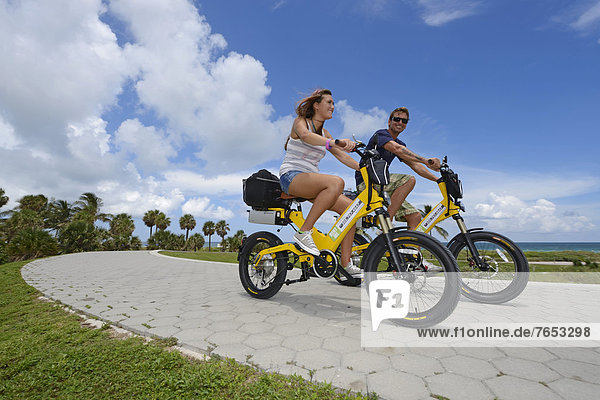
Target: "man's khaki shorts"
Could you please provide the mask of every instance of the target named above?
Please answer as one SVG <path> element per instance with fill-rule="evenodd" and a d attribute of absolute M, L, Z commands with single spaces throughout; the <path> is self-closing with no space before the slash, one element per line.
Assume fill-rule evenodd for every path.
<path fill-rule="evenodd" d="M 402 186 L 408 182 L 412 175 L 404 174 L 390 174 L 390 183 L 384 186 L 384 191 L 391 197 L 392 193 L 398 188 Z M 396 221 L 402 222 L 406 222 L 404 216 L 409 214 L 418 213 L 418 210 L 407 201 L 405 200 L 395 215 Z M 357 190 L 360 192 L 365 190 L 366 186 L 364 182 L 357 186 Z"/>

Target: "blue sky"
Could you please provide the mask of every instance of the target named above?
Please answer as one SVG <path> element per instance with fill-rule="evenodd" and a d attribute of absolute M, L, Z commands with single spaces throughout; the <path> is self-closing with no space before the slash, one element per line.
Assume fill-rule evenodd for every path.
<path fill-rule="evenodd" d="M 0 1 L 0 59 L 0 185 L 10 198 L 9 208 L 24 194 L 38 194 L 73 201 L 89 190 L 103 198 L 106 212 L 126 212 L 136 217 L 136 234 L 145 240 L 149 232 L 140 219 L 147 210 L 158 208 L 172 218 L 171 230 L 179 234 L 178 219 L 184 213 L 195 215 L 199 231 L 204 221 L 226 219 L 233 233 L 240 228 L 248 233 L 272 227 L 249 224 L 241 195 L 241 180 L 262 167 L 277 173 L 297 100 L 318 86 L 332 89 L 336 103 L 334 118 L 325 125 L 336 138 L 354 135 L 363 140 L 385 125 L 391 108 L 408 106 L 412 118 L 402 137 L 410 149 L 425 156 L 446 156 L 463 180 L 467 224 L 501 232 L 519 241 L 600 241 L 599 115 L 600 95 L 600 0 L 491 1 L 387 0 L 332 0 L 328 1 L 256 0 L 187 1 L 183 0 L 77 1 Z M 418 207 L 439 201 L 438 187 L 420 177 L 409 200 Z M 321 171 L 343 176 L 349 189 L 353 184 L 352 172 L 329 155 L 321 164 Z M 327 230 L 332 218 L 327 214 L 318 228 Z M 409 172 L 403 164 L 394 164 L 391 172 Z M 292 236 L 290 227 L 280 233 L 284 240 Z M 452 220 L 443 225 L 452 233 L 456 232 Z"/>

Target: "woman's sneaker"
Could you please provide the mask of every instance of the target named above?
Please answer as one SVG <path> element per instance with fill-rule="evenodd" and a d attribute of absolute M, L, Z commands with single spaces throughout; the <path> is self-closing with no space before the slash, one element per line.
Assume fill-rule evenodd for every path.
<path fill-rule="evenodd" d="M 343 269 L 348 273 L 353 277 L 356 278 L 362 278 L 363 276 L 363 271 L 358 267 L 357 267 L 350 262 L 350 264 L 346 267 Z"/>
<path fill-rule="evenodd" d="M 305 251 L 315 256 L 317 256 L 321 253 L 313 241 L 311 231 L 301 233 L 297 232 L 293 237 L 294 241 Z"/>

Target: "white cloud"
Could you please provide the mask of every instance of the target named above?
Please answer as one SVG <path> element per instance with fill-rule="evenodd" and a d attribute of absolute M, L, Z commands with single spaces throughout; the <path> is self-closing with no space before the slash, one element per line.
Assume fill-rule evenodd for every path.
<path fill-rule="evenodd" d="M 114 142 L 117 148 L 128 154 L 132 154 L 136 161 L 136 165 L 146 173 L 159 171 L 169 166 L 169 159 L 177 156 L 177 152 L 166 137 L 166 135 L 154 126 L 146 127 L 137 119 L 130 119 L 123 122 L 114 134 Z"/>
<path fill-rule="evenodd" d="M 336 108 L 343 125 L 343 131 L 341 136 L 345 138 L 352 138 L 353 133 L 357 138 L 361 138 L 367 141 L 376 130 L 387 127 L 386 122 L 390 113 L 377 107 L 373 107 L 365 113 L 356 110 L 351 106 L 349 105 L 347 100 L 342 100 L 336 103 Z"/>
<path fill-rule="evenodd" d="M 205 215 L 227 217 L 231 211 L 212 203 L 214 195 L 240 195 L 242 175 L 233 171 L 250 170 L 256 165 L 281 157 L 284 141 L 292 121 L 291 115 L 272 121 L 273 107 L 266 101 L 271 89 L 266 85 L 267 72 L 259 61 L 250 56 L 236 53 L 222 54 L 227 45 L 222 35 L 211 32 L 211 27 L 190 2 L 182 0 L 120 1 L 103 2 L 99 0 L 80 2 L 60 0 L 51 3 L 25 0 L 21 2 L 0 2 L 0 34 L 5 40 L 0 49 L 0 155 L 3 170 L 0 176 L 0 186 L 6 189 L 12 200 L 33 192 L 72 201 L 85 191 L 95 192 L 103 198 L 107 212 L 126 212 L 138 218 L 149 209 L 177 212 L 184 203 Z M 129 42 L 121 48 L 110 26 L 100 20 L 113 21 L 116 14 L 125 24 Z M 118 104 L 119 95 L 124 93 L 124 104 Z"/>
<path fill-rule="evenodd" d="M 164 1 L 154 0 L 149 8 L 148 1 L 114 1 L 109 8 L 130 25 L 137 43 L 126 47 L 127 56 L 139 63 L 141 73 L 135 85 L 140 100 L 146 108 L 155 110 L 161 117 L 166 119 L 173 135 L 184 141 L 190 141 L 202 149 L 195 154 L 205 163 L 205 169 L 209 171 L 231 172 L 278 158 L 281 152 L 265 151 L 272 143 L 285 137 L 279 129 L 279 124 L 270 120 L 274 108 L 266 102 L 271 89 L 266 85 L 267 72 L 259 61 L 248 55 L 242 55 L 234 52 L 218 57 L 218 53 L 226 47 L 225 39 L 219 34 L 212 34 L 210 26 L 191 4 L 186 1 Z"/>
<path fill-rule="evenodd" d="M 475 214 L 484 219 L 491 230 L 516 232 L 549 233 L 558 231 L 565 232 L 579 232 L 589 230 L 595 227 L 587 217 L 577 215 L 572 212 L 565 212 L 562 216 L 558 214 L 557 206 L 553 202 L 543 199 L 539 199 L 532 203 L 525 202 L 514 196 L 508 195 L 498 195 L 494 193 L 490 193 L 486 202 L 475 205 Z"/>
<path fill-rule="evenodd" d="M 476 1 L 464 0 L 417 0 L 418 4 L 424 9 L 422 16 L 423 21 L 428 25 L 437 27 L 458 19 L 474 15 L 479 11 L 480 3 Z"/>
<path fill-rule="evenodd" d="M 3 83 L 0 87 L 0 102 L 4 119 L 14 127 L 16 136 L 31 146 L 44 146 L 59 154 L 66 148 L 65 128 L 69 122 L 86 120 L 90 115 L 96 115 L 115 101 L 127 72 L 127 66 L 123 59 L 114 34 L 98 17 L 105 7 L 100 0 L 80 2 L 59 0 L 51 2 L 41 2 L 25 1 L 0 3 L 0 36 L 4 38 L 0 51 L 0 73 Z"/>
<path fill-rule="evenodd" d="M 600 1 L 598 1 L 590 7 L 585 9 L 570 25 L 573 28 L 577 30 L 586 30 L 592 28 L 600 23 Z"/>
<path fill-rule="evenodd" d="M 14 128 L 8 123 L 0 116 L 0 148 L 11 150 L 23 143 L 19 140 L 15 134 Z"/>
<path fill-rule="evenodd" d="M 192 171 L 182 169 L 170 170 L 164 172 L 165 186 L 170 187 L 176 187 L 186 192 L 191 192 L 199 194 L 212 195 L 241 195 L 242 191 L 242 180 L 251 175 L 251 173 L 240 173 L 221 175 L 208 176 Z"/>
<path fill-rule="evenodd" d="M 211 204 L 211 200 L 207 197 L 200 197 L 196 198 L 193 198 L 187 201 L 182 207 L 182 211 L 185 215 L 188 213 L 201 218 L 211 219 L 226 220 L 232 218 L 234 214 L 231 210 Z"/>

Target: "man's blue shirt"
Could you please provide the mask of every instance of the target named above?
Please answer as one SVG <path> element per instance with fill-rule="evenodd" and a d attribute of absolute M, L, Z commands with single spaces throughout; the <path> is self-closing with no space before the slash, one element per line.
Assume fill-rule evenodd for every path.
<path fill-rule="evenodd" d="M 388 131 L 387 129 L 382 129 L 377 131 L 376 131 L 370 139 L 366 147 L 367 150 L 375 148 L 379 153 L 384 160 L 390 165 L 393 160 L 397 157 L 401 162 L 402 159 L 391 152 L 387 150 L 383 147 L 386 143 L 390 141 L 394 141 L 399 144 L 406 147 L 406 144 L 402 141 L 398 139 L 394 139 Z M 357 186 L 363 182 L 362 176 L 359 171 L 356 171 L 355 176 Z"/>

